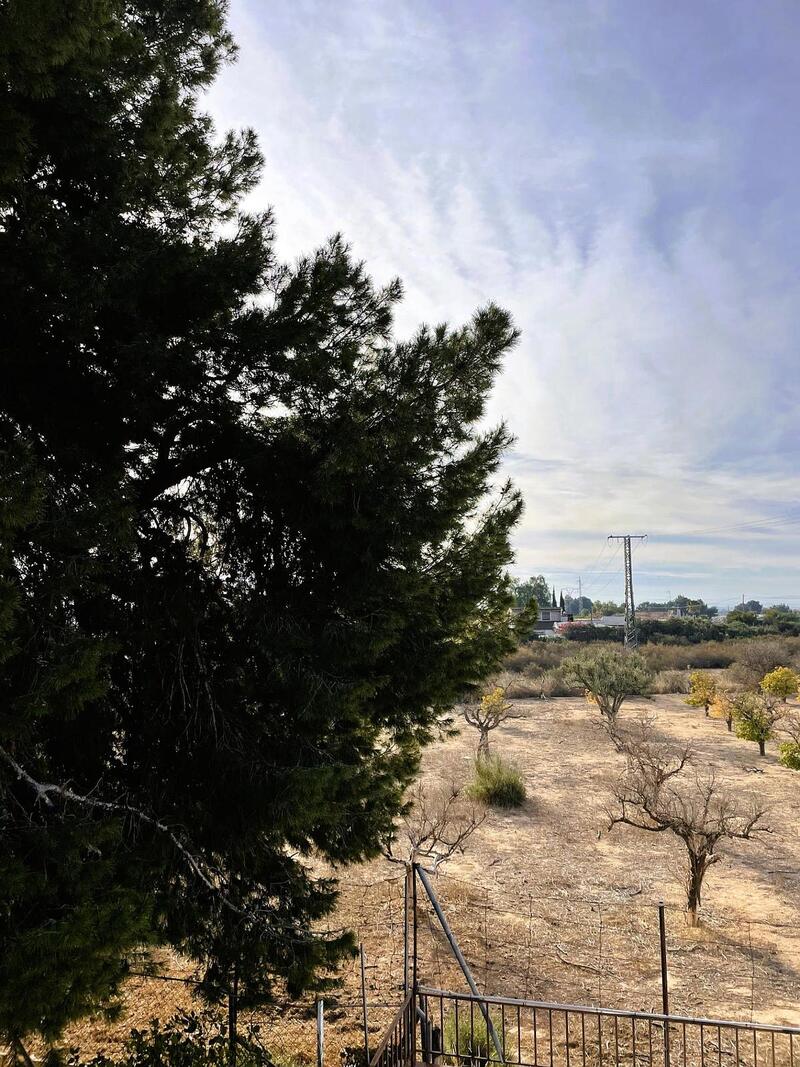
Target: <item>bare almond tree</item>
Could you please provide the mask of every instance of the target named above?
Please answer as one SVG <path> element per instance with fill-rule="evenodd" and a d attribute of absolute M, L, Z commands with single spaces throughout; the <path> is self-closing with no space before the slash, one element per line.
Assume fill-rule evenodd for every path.
<path fill-rule="evenodd" d="M 655 741 L 651 731 L 643 727 L 638 737 L 633 733 L 626 735 L 623 749 L 627 756 L 627 771 L 621 782 L 613 789 L 614 805 L 608 810 L 609 828 L 622 824 L 655 833 L 671 832 L 683 842 L 688 860 L 686 883 L 688 921 L 691 926 L 697 926 L 703 881 L 708 869 L 722 858 L 716 848 L 724 839 L 750 839 L 756 832 L 771 832 L 762 822 L 767 810 L 753 798 L 746 806 L 737 801 L 716 779 L 713 769 L 705 775 L 691 772 L 694 757 L 690 747 L 676 748 Z"/>
<path fill-rule="evenodd" d="M 486 818 L 486 808 L 470 799 L 465 788 L 454 780 L 439 782 L 432 786 L 417 782 L 407 794 L 407 811 L 395 825 L 392 838 L 386 844 L 383 855 L 392 862 L 408 866 L 415 862 L 428 864 L 435 871 L 447 860 L 457 853 L 463 853 L 467 841 Z"/>
<path fill-rule="evenodd" d="M 489 755 L 489 736 L 491 731 L 495 729 L 508 718 L 513 706 L 506 699 L 506 690 L 498 685 L 488 693 L 482 696 L 479 703 L 465 705 L 463 713 L 466 723 L 479 731 L 479 736 L 477 754 L 478 759 L 486 759 Z"/>

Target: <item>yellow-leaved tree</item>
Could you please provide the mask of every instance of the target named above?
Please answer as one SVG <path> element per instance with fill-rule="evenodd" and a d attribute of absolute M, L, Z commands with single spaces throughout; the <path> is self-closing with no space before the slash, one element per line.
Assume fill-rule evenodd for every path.
<path fill-rule="evenodd" d="M 779 666 L 765 674 L 760 683 L 760 687 L 763 692 L 780 699 L 785 703 L 788 697 L 797 694 L 800 683 L 800 679 L 795 671 L 788 667 Z"/>
<path fill-rule="evenodd" d="M 715 679 L 706 671 L 694 671 L 690 677 L 690 693 L 685 702 L 690 706 L 699 707 L 704 707 L 706 716 L 709 716 L 709 711 L 717 695 L 717 685 Z"/>
<path fill-rule="evenodd" d="M 718 718 L 725 721 L 729 732 L 732 732 L 735 713 L 733 697 L 731 693 L 719 687 L 717 687 L 713 701 L 710 707 L 710 713 L 711 717 Z"/>
<path fill-rule="evenodd" d="M 464 709 L 464 720 L 479 731 L 478 749 L 477 754 L 479 759 L 485 759 L 489 757 L 489 734 L 507 718 L 512 708 L 511 704 L 507 702 L 505 689 L 496 685 L 490 692 L 482 696 L 478 705 L 467 705 Z"/>

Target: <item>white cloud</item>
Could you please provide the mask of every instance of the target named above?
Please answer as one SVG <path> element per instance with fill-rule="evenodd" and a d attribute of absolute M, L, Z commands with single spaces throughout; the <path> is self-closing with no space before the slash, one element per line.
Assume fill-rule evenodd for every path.
<path fill-rule="evenodd" d="M 414 3 L 307 3 L 265 7 L 254 0 L 232 0 L 232 23 L 242 56 L 210 96 L 220 126 L 252 124 L 268 159 L 264 182 L 252 200 L 276 206 L 280 254 L 292 259 L 340 229 L 380 282 L 399 274 L 408 295 L 398 315 L 398 332 L 406 335 L 421 321 L 462 321 L 489 298 L 510 309 L 524 333 L 493 393 L 491 416 L 508 420 L 519 441 L 508 467 L 529 503 L 518 538 L 518 570 L 554 573 L 585 565 L 612 527 L 662 532 L 731 524 L 783 513 L 799 498 L 792 459 L 798 391 L 793 351 L 800 328 L 797 263 L 786 259 L 785 216 L 773 189 L 755 192 L 747 186 L 753 105 L 735 82 L 739 70 L 718 74 L 724 85 L 697 83 L 692 108 L 671 83 L 673 55 L 686 65 L 686 79 L 700 79 L 706 56 L 684 57 L 686 28 L 677 14 L 660 41 L 633 26 L 620 46 L 616 4 L 550 5 L 467 5 L 456 10 Z M 778 559 L 777 573 L 763 573 L 780 597 L 785 571 L 799 562 L 790 543 L 779 549 L 742 537 L 724 545 L 652 543 L 647 550 L 653 592 L 664 587 L 658 567 L 683 575 L 698 594 L 713 598 Z M 720 122 L 719 96 L 727 97 L 730 129 Z"/>

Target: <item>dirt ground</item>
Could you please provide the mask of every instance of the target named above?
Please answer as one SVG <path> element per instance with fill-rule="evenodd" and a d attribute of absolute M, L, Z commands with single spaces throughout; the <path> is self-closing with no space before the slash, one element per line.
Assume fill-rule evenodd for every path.
<path fill-rule="evenodd" d="M 661 1005 L 657 902 L 665 901 L 672 1013 L 800 1024 L 800 774 L 780 767 L 774 742 L 760 759 L 756 745 L 730 736 L 723 722 L 705 718 L 702 709 L 687 708 L 680 696 L 659 696 L 650 701 L 628 701 L 621 715 L 652 714 L 657 735 L 694 745 L 700 771 L 713 767 L 718 779 L 744 800 L 752 793 L 769 804 L 769 833 L 719 846 L 724 858 L 707 873 L 699 929 L 688 928 L 684 914 L 684 848 L 675 837 L 619 827 L 608 833 L 605 809 L 611 783 L 623 772 L 624 762 L 598 724 L 596 707 L 572 698 L 514 701 L 514 716 L 493 734 L 493 750 L 516 763 L 525 776 L 528 799 L 518 811 L 492 810 L 465 847 L 434 879 L 434 886 L 481 988 L 489 993 L 659 1012 Z M 382 860 L 342 873 L 341 905 L 330 926 L 349 925 L 364 943 L 371 1033 L 374 1042 L 401 997 L 403 966 L 401 868 Z M 135 978 L 126 991 L 126 1011 L 118 1021 L 85 1023 L 68 1034 L 66 1042 L 88 1051 L 112 1050 L 131 1027 L 191 1005 L 191 986 L 180 982 Z M 341 1047 L 360 1044 L 359 968 L 356 961 L 344 969 L 342 987 L 326 999 L 327 1063 L 338 1064 Z M 264 1039 L 279 1057 L 310 1061 L 315 1051 L 311 1000 L 262 1016 Z M 431 909 L 420 899 L 418 914 L 419 978 L 426 984 L 459 990 L 465 989 Z M 427 750 L 422 781 L 432 783 L 446 775 L 469 779 L 477 734 L 463 724 L 459 735 Z M 189 965 L 164 953 L 159 960 L 165 978 L 187 978 Z"/>

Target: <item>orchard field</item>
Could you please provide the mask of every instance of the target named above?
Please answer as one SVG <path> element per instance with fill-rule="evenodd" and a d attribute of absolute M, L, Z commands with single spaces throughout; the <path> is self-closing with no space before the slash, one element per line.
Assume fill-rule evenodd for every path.
<path fill-rule="evenodd" d="M 656 1011 L 660 1004 L 657 901 L 665 900 L 672 1012 L 800 1024 L 800 775 L 779 765 L 774 741 L 761 759 L 756 745 L 729 734 L 724 724 L 685 704 L 681 695 L 660 695 L 650 699 L 631 699 L 622 706 L 621 722 L 633 722 L 642 711 L 652 718 L 655 738 L 693 745 L 695 770 L 702 774 L 713 768 L 720 784 L 742 803 L 751 795 L 768 804 L 768 832 L 748 841 L 722 842 L 722 860 L 710 869 L 704 887 L 700 926 L 692 930 L 685 920 L 685 852 L 674 836 L 618 826 L 609 832 L 606 809 L 626 764 L 598 721 L 597 709 L 579 697 L 514 700 L 511 717 L 492 734 L 492 749 L 516 764 L 524 776 L 528 799 L 516 810 L 491 809 L 460 853 L 444 864 L 433 882 L 480 987 L 490 993 Z M 400 997 L 402 982 L 402 870 L 382 859 L 342 872 L 342 901 L 330 926 L 349 925 L 364 943 L 371 1031 L 375 1041 Z M 115 1023 L 87 1023 L 67 1037 L 85 1049 L 112 1049 L 130 1027 L 192 1005 L 191 986 L 180 981 L 133 979 L 126 993 L 126 1010 Z M 311 998 L 261 1017 L 262 1037 L 278 1059 L 312 1060 L 315 1046 Z M 328 1062 L 336 1062 L 341 1047 L 359 1048 L 359 973 L 356 961 L 326 1000 Z M 425 754 L 421 782 L 432 793 L 444 782 L 469 780 L 477 734 L 462 723 L 458 734 L 432 746 Z M 433 915 L 421 902 L 418 919 L 420 980 L 445 987 L 464 988 Z M 158 957 L 159 973 L 170 978 L 190 978 L 191 969 L 173 956 Z"/>

